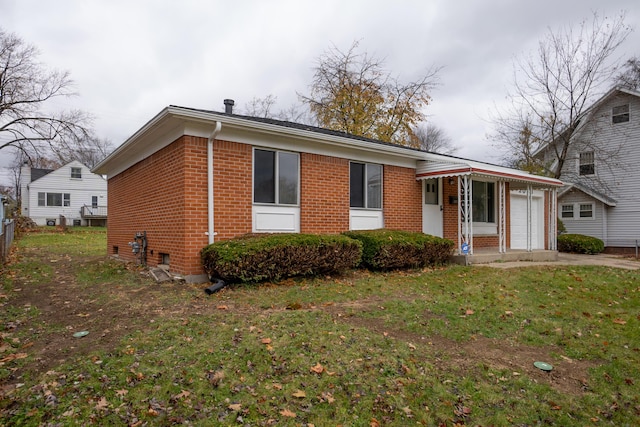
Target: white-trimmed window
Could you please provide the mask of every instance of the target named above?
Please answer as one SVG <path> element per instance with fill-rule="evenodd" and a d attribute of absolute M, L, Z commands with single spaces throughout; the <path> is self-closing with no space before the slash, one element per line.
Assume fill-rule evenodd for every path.
<path fill-rule="evenodd" d="M 625 105 L 616 106 L 612 108 L 612 123 L 615 124 L 629 122 L 630 117 L 629 112 L 629 104 L 623 104 Z"/>
<path fill-rule="evenodd" d="M 472 183 L 472 221 L 478 223 L 495 223 L 495 212 L 496 208 L 495 197 L 495 183 L 491 182 L 477 181 L 473 180 Z"/>
<path fill-rule="evenodd" d="M 574 205 L 572 204 L 565 204 L 561 205 L 561 218 L 564 219 L 573 219 L 574 217 Z"/>
<path fill-rule="evenodd" d="M 43 206 L 52 207 L 70 207 L 70 193 L 54 193 L 38 192 L 38 206 L 45 207 Z"/>
<path fill-rule="evenodd" d="M 71 167 L 71 178 L 74 179 L 81 179 L 82 177 L 82 168 L 76 167 Z"/>
<path fill-rule="evenodd" d="M 382 209 L 382 165 L 376 164 L 350 162 L 350 208 L 375 209 Z"/>
<path fill-rule="evenodd" d="M 254 149 L 253 176 L 253 197 L 254 203 L 280 205 L 290 205 L 294 206 L 299 204 L 299 154 L 290 152 L 278 151 L 259 149 Z"/>
<path fill-rule="evenodd" d="M 579 175 L 595 175 L 595 158 L 594 151 L 588 151 L 586 152 L 581 152 L 579 155 Z"/>
<path fill-rule="evenodd" d="M 562 204 L 560 209 L 560 219 L 579 220 L 591 220 L 595 218 L 595 204 L 591 202 L 587 203 L 582 203 Z"/>
<path fill-rule="evenodd" d="M 586 203 L 584 204 L 580 204 L 579 207 L 579 217 L 582 219 L 590 219 L 594 217 L 594 207 L 593 203 Z"/>

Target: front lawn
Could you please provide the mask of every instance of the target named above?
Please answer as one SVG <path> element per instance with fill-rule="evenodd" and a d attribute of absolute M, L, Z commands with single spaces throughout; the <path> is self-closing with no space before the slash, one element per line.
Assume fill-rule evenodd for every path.
<path fill-rule="evenodd" d="M 103 229 L 72 229 L 67 233 L 32 233 L 19 239 L 11 263 L 3 272 L 0 294 L 0 425 L 176 425 L 381 426 L 640 425 L 640 372 L 640 280 L 638 272 L 599 267 L 529 267 L 509 270 L 461 266 L 377 274 L 357 270 L 341 276 L 232 287 L 207 297 L 203 285 L 155 284 L 137 268 L 106 258 L 106 236 Z M 549 372 L 532 365 L 539 360 L 554 366 Z M 89 332 L 84 338 L 73 337 L 79 331 Z"/>

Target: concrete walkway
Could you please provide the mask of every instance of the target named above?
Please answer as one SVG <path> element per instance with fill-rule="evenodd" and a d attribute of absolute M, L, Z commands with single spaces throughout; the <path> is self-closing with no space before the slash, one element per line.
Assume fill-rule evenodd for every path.
<path fill-rule="evenodd" d="M 640 260 L 633 257 L 625 257 L 605 254 L 589 255 L 562 253 L 558 253 L 558 260 L 554 261 L 536 262 L 532 261 L 498 262 L 483 264 L 475 264 L 478 266 L 488 266 L 496 268 L 505 268 L 524 267 L 538 265 L 586 265 L 605 266 L 633 270 L 640 270 Z"/>

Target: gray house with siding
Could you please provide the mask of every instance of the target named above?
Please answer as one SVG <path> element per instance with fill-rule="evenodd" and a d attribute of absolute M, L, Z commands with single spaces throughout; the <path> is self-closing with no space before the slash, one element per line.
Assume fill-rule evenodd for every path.
<path fill-rule="evenodd" d="M 604 240 L 607 252 L 622 252 L 633 251 L 636 245 L 640 243 L 640 155 L 640 92 L 618 87 L 609 91 L 589 108 L 580 123 L 570 142 L 567 158 L 562 169 L 562 181 L 566 184 L 558 193 L 558 214 L 568 232 L 592 236 Z M 554 146 L 550 145 L 542 148 L 537 155 L 553 168 Z"/>

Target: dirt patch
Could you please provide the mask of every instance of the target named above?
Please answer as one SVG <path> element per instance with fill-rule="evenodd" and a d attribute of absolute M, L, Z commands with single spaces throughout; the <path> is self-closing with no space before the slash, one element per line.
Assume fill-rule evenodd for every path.
<path fill-rule="evenodd" d="M 27 253 L 28 257 L 52 267 L 54 272 L 52 280 L 35 282 L 19 277 L 14 280 L 14 294 L 8 304 L 25 311 L 36 310 L 40 313 L 27 323 L 15 322 L 4 326 L 7 335 L 19 329 L 28 331 L 27 339 L 20 343 L 33 356 L 33 362 L 14 372 L 13 377 L 18 380 L 25 370 L 37 374 L 45 372 L 59 364 L 70 361 L 94 351 L 112 351 L 120 344 L 123 337 L 134 331 L 152 327 L 154 319 L 165 316 L 179 316 L 194 312 L 194 304 L 186 303 L 180 306 L 166 305 L 160 297 L 162 293 L 175 290 L 175 284 L 155 284 L 144 271 L 139 271 L 137 285 L 122 286 L 116 283 L 103 285 L 98 289 L 77 282 L 74 275 L 77 270 L 95 263 L 107 262 L 106 257 L 93 257 L 79 261 L 67 256 L 53 257 Z M 83 338 L 74 337 L 75 332 L 89 332 Z M 122 263 L 122 267 L 138 271 L 136 267 Z"/>

